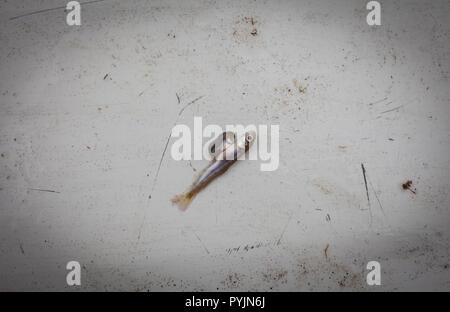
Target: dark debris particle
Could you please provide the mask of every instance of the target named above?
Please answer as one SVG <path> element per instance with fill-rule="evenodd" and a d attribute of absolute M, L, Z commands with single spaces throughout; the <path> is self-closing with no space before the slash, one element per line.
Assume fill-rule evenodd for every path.
<path fill-rule="evenodd" d="M 402 184 L 402 185 L 403 190 L 407 190 L 411 191 L 414 194 L 416 194 L 416 190 L 411 188 L 412 184 L 412 180 L 407 180 L 406 182 Z"/>
<path fill-rule="evenodd" d="M 413 181 L 409 180 L 405 182 L 405 184 L 404 182 L 402 186 L 404 190 L 410 189 L 408 188 L 411 186 L 412 182 Z"/>
<path fill-rule="evenodd" d="M 256 28 L 251 31 L 251 35 L 256 36 L 258 33 Z"/>

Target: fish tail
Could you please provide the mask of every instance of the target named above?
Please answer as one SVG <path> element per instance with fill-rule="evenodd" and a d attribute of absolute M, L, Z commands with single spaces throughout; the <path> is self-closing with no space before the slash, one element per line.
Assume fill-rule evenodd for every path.
<path fill-rule="evenodd" d="M 187 193 L 183 193 L 172 198 L 172 202 L 173 204 L 177 204 L 180 210 L 185 211 L 193 199 L 195 195 L 194 193 L 189 192 Z"/>

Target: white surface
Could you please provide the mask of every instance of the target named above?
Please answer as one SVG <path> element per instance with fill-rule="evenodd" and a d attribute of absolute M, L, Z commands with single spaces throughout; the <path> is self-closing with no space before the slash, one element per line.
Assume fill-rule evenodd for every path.
<path fill-rule="evenodd" d="M 65 1 L 12 1 L 0 3 L 0 173 L 0 290 L 446 290 L 450 290 L 448 269 L 449 255 L 450 93 L 449 89 L 450 7 L 447 1 L 410 1 L 382 2 L 382 26 L 370 28 L 366 23 L 366 1 L 169 1 L 108 1 L 82 6 L 82 26 L 67 27 L 63 10 L 59 9 L 10 20 L 14 16 L 65 5 Z M 202 192 L 184 214 L 171 205 L 170 198 L 186 189 L 196 176 L 188 162 L 175 162 L 167 151 L 150 200 L 149 196 L 165 142 L 181 107 L 199 96 L 205 96 L 183 112 L 179 122 L 192 126 L 193 116 L 202 116 L 205 124 L 280 124 L 280 166 L 276 172 L 260 172 L 258 162 L 240 162 Z M 81 288 L 66 286 L 66 262 L 77 259 L 83 267 Z M 372 259 L 382 263 L 382 287 L 369 287 L 366 283 L 366 263 Z M 402 190 L 402 183 L 411 178 L 418 194 Z M 361 164 L 367 169 L 370 209 L 366 195 Z M 197 172 L 208 164 L 199 160 L 191 162 Z M 34 191 L 30 188 L 53 190 L 60 193 Z M 245 246 L 262 245 L 246 251 Z M 295 84 L 307 89 L 302 94 Z M 256 20 L 252 26 L 245 17 Z M 327 260 L 323 253 L 328 243 Z M 256 27 L 258 35 L 249 34 Z"/>

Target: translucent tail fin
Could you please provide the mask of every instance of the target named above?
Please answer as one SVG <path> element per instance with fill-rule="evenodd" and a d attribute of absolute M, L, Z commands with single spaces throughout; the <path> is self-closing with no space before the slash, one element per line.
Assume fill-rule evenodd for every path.
<path fill-rule="evenodd" d="M 196 195 L 189 193 L 183 193 L 181 194 L 176 196 L 171 200 L 173 204 L 177 204 L 180 210 L 185 211 L 193 199 L 193 197 Z"/>

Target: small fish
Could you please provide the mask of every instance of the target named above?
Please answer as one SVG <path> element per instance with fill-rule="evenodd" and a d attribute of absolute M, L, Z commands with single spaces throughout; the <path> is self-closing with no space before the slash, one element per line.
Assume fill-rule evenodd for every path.
<path fill-rule="evenodd" d="M 239 157 L 246 153 L 255 141 L 256 139 L 256 134 L 253 130 L 245 133 L 245 135 L 236 139 L 235 133 L 229 132 L 224 132 L 220 138 L 220 136 L 210 145 L 209 150 L 213 158 L 209 166 L 204 169 L 196 180 L 192 185 L 187 192 L 181 194 L 176 196 L 172 199 L 172 203 L 178 204 L 180 210 L 185 211 L 195 196 L 211 182 L 225 172 L 237 161 Z"/>

